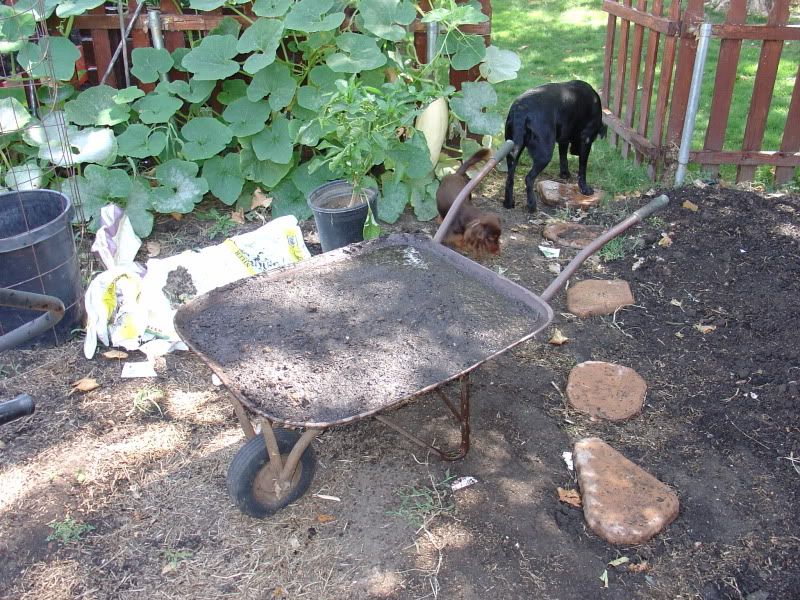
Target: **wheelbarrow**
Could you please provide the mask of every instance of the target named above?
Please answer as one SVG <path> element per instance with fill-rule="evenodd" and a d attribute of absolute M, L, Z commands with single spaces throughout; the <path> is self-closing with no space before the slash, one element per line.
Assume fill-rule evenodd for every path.
<path fill-rule="evenodd" d="M 240 511 L 257 518 L 270 515 L 300 498 L 310 488 L 316 465 L 312 441 L 325 429 L 373 417 L 416 444 L 436 452 L 444 461 L 464 458 L 470 447 L 470 373 L 485 362 L 532 338 L 552 321 L 553 313 L 548 303 L 585 259 L 615 236 L 669 202 L 663 195 L 596 239 L 593 244 L 580 252 L 540 296 L 438 243 L 467 195 L 513 146 L 508 141 L 457 197 L 433 240 L 419 235 L 398 234 L 358 243 L 212 290 L 178 309 L 174 321 L 178 334 L 227 386 L 234 411 L 247 439 L 230 464 L 227 476 L 227 489 Z M 429 443 L 392 420 L 386 413 L 430 392 L 438 396 L 454 417 L 460 432 L 460 445 L 454 450 Z M 441 388 L 451 381 L 460 386 L 459 400 L 453 401 Z M 250 416 L 255 415 L 261 430 L 257 431 Z"/>

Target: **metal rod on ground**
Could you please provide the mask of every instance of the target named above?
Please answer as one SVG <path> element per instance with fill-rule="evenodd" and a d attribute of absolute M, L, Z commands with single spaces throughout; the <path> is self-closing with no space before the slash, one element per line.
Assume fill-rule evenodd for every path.
<path fill-rule="evenodd" d="M 164 41 L 160 18 L 160 10 L 155 9 L 148 11 L 148 24 L 151 36 L 153 47 L 157 49 L 164 49 Z M 162 83 L 168 83 L 169 81 L 167 74 L 163 73 L 159 76 Z"/>
<path fill-rule="evenodd" d="M 486 162 L 477 175 L 459 192 L 437 231 L 433 239 L 440 244 L 445 237 L 463 202 L 488 172 L 514 148 L 514 143 L 510 140 L 506 140 L 500 148 L 492 158 Z"/>
<path fill-rule="evenodd" d="M 105 83 L 111 72 L 123 48 L 121 41 L 117 47 L 105 72 L 100 81 L 101 85 Z M 139 16 L 145 5 L 143 0 L 137 7 L 133 15 L 126 28 L 123 36 L 123 40 L 129 36 Z M 126 67 L 126 75 L 128 70 Z"/>
<path fill-rule="evenodd" d="M 675 177 L 675 186 L 681 186 L 685 178 L 695 125 L 708 50 L 712 29 L 712 23 L 703 23 L 700 27 L 698 46 L 694 64 L 687 111 L 685 116 L 678 159 L 678 165 Z"/>
<path fill-rule="evenodd" d="M 128 60 L 127 47 L 127 36 L 125 24 L 125 19 L 123 1 L 121 0 L 117 0 L 117 7 L 121 39 L 120 44 L 122 53 L 126 86 L 127 88 L 131 86 Z"/>
<path fill-rule="evenodd" d="M 656 211 L 667 205 L 670 199 L 665 195 L 661 195 L 653 200 L 595 239 L 575 256 L 555 279 L 549 285 L 540 296 L 545 302 L 549 302 L 586 259 L 597 251 L 608 242 L 613 239 L 633 225 L 641 221 Z"/>

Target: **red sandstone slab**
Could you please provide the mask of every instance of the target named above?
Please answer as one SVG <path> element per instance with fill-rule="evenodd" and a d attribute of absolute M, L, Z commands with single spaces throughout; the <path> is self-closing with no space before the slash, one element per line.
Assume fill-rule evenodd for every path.
<path fill-rule="evenodd" d="M 629 545 L 644 543 L 660 532 L 677 517 L 679 510 L 679 501 L 673 490 L 598 438 L 585 438 L 575 444 L 573 458 L 576 469 L 583 502 L 584 517 L 590 528 L 599 536 L 611 543 Z"/>
<path fill-rule="evenodd" d="M 572 208 L 576 208 L 586 210 L 598 204 L 602 197 L 602 190 L 595 188 L 594 193 L 589 196 L 582 195 L 579 190 L 577 184 L 562 183 L 549 180 L 540 180 L 536 185 L 539 196 L 543 204 L 550 206 Z"/>
<path fill-rule="evenodd" d="M 623 280 L 585 280 L 572 285 L 567 291 L 567 307 L 568 311 L 582 318 L 593 316 L 613 314 L 617 309 L 634 303 L 634 299 L 628 283 Z"/>
<path fill-rule="evenodd" d="M 579 223 L 557 222 L 546 226 L 543 231 L 543 237 L 556 243 L 563 246 L 579 249 L 583 249 L 604 231 L 603 227 L 584 225 Z"/>
<path fill-rule="evenodd" d="M 641 411 L 647 390 L 647 385 L 643 378 L 634 370 L 620 365 L 598 361 L 588 361 L 579 364 L 570 371 L 566 392 L 569 404 L 577 410 L 594 417 L 615 421 L 630 419 Z"/>

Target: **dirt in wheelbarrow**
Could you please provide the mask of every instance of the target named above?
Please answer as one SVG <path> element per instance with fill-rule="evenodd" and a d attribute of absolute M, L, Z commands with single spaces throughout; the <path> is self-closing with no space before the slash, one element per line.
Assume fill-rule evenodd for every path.
<path fill-rule="evenodd" d="M 28 392 L 38 401 L 36 414 L 0 428 L 0 598 L 379 598 L 704 599 L 791 600 L 800 597 L 800 463 L 800 361 L 797 331 L 800 320 L 800 198 L 713 186 L 666 190 L 671 205 L 584 265 L 572 280 L 622 278 L 630 282 L 635 302 L 613 315 L 580 319 L 567 312 L 563 292 L 551 303 L 557 317 L 544 333 L 483 365 L 472 374 L 472 447 L 464 460 L 446 464 L 373 419 L 327 430 L 315 443 L 318 470 L 307 494 L 273 516 L 258 520 L 239 513 L 226 493 L 226 470 L 243 441 L 224 387 L 214 385 L 209 368 L 192 353 L 172 353 L 156 363 L 156 379 L 120 379 L 121 359 L 83 359 L 80 339 L 56 349 L 13 350 L 0 356 L 0 398 Z M 580 509 L 559 502 L 556 488 L 579 489 L 561 454 L 586 436 L 598 436 L 674 489 L 681 501 L 679 517 L 649 542 L 636 546 L 612 546 L 588 529 Z M 536 215 L 501 208 L 502 177 L 489 176 L 475 205 L 498 214 L 503 225 L 502 254 L 483 263 L 533 291 L 541 291 L 576 251 L 564 248 L 559 259 L 546 259 L 539 249 L 546 219 L 555 217 L 608 226 L 655 194 L 610 201 L 586 214 L 548 209 Z M 563 395 L 570 368 L 584 360 L 606 360 L 636 369 L 649 385 L 643 413 L 621 424 L 593 420 L 567 407 Z M 443 403 L 431 395 L 395 411 L 392 417 L 421 437 L 456 447 L 460 437 Z M 178 225 L 165 218 L 157 221 L 154 237 L 164 254 L 205 243 L 204 223 L 187 217 Z M 436 226 L 405 216 L 389 229 L 432 234 Z M 97 381 L 97 389 L 75 392 L 70 384 L 84 377 Z M 310 250 L 320 252 L 311 222 L 302 224 Z M 458 477 L 475 477 L 474 484 L 453 492 L 448 484 Z M 569 339 L 564 345 L 547 344 L 556 327 Z M 136 352 L 126 360 L 145 360 Z"/>

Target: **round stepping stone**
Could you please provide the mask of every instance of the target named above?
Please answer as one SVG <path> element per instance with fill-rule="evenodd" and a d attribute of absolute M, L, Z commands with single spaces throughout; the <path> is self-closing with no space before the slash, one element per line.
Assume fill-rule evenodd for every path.
<path fill-rule="evenodd" d="M 568 311 L 582 318 L 593 316 L 613 314 L 617 309 L 634 303 L 634 299 L 628 283 L 623 280 L 585 280 L 572 285 L 567 291 L 567 305 Z"/>
<path fill-rule="evenodd" d="M 615 421 L 622 421 L 630 418 L 641 412 L 647 389 L 646 381 L 635 371 L 627 367 L 599 361 L 588 361 L 579 364 L 570 371 L 566 391 L 568 402 L 575 409 L 590 416 Z"/>
<path fill-rule="evenodd" d="M 678 516 L 679 502 L 675 493 L 666 485 L 598 438 L 586 438 L 575 443 L 573 457 L 583 501 L 584 518 L 591 529 L 599 536 L 613 544 L 635 545 L 645 542 L 660 532 Z"/>
<path fill-rule="evenodd" d="M 578 249 L 583 249 L 604 231 L 600 226 L 590 226 L 577 223 L 557 222 L 546 226 L 543 231 L 543 237 L 560 245 Z"/>
<path fill-rule="evenodd" d="M 580 193 L 577 184 L 562 183 L 549 180 L 543 180 L 536 183 L 537 190 L 543 204 L 550 206 L 582 209 L 587 210 L 600 202 L 602 195 L 602 190 L 595 188 L 594 192 L 591 196 L 586 196 Z"/>

